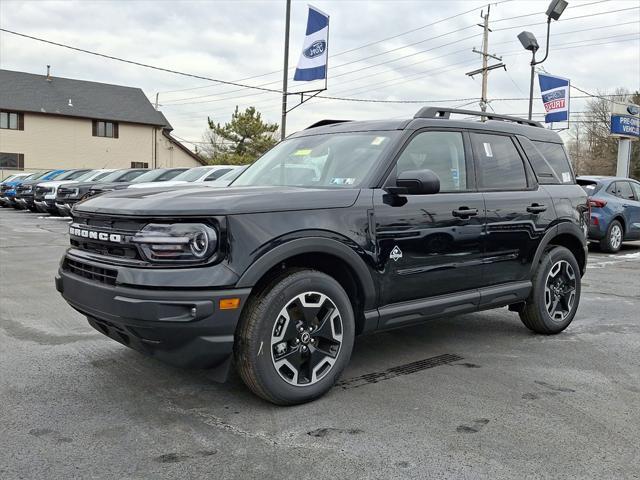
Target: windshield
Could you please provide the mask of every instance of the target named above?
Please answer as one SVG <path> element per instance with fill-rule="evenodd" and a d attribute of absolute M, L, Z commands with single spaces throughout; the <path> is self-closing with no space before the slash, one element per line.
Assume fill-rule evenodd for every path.
<path fill-rule="evenodd" d="M 596 192 L 599 188 L 598 184 L 596 181 L 584 180 L 578 179 L 577 182 L 583 189 L 587 195 L 591 196 L 596 193 Z"/>
<path fill-rule="evenodd" d="M 216 182 L 230 182 L 234 180 L 244 171 L 249 167 L 247 166 L 242 166 L 242 167 L 232 170 L 226 173 L 217 179 Z"/>
<path fill-rule="evenodd" d="M 90 170 L 88 171 L 82 172 L 82 174 L 76 177 L 74 177 L 74 180 L 79 182 L 82 181 L 89 179 L 93 176 L 97 174 L 95 170 Z"/>
<path fill-rule="evenodd" d="M 58 180 L 66 174 L 69 173 L 66 171 L 60 171 L 60 172 L 48 175 L 47 178 L 47 180 Z"/>
<path fill-rule="evenodd" d="M 147 172 L 146 172 L 132 180 L 132 183 L 148 182 L 152 182 L 154 181 L 166 171 L 164 170 L 152 170 Z"/>
<path fill-rule="evenodd" d="M 382 132 L 359 132 L 315 135 L 285 140 L 261 157 L 233 182 L 232 186 L 286 186 L 348 188 L 359 186 L 362 182 L 378 164 L 383 153 L 398 135 L 397 131 L 384 131 Z"/>
<path fill-rule="evenodd" d="M 67 172 L 57 177 L 57 180 L 74 180 L 79 178 L 87 173 L 87 170 L 79 170 L 75 171 L 71 171 Z"/>
<path fill-rule="evenodd" d="M 38 172 L 33 174 L 29 176 L 24 179 L 25 181 L 30 180 L 28 181 L 40 179 L 52 172 L 50 171 L 45 171 L 43 172 Z"/>
<path fill-rule="evenodd" d="M 174 177 L 173 181 L 183 181 L 192 182 L 198 179 L 207 172 L 211 170 L 211 167 L 197 167 L 186 171 Z"/>

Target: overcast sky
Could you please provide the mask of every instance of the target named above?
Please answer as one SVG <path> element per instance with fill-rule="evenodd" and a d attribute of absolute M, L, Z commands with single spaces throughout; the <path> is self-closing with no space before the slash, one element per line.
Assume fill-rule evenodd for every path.
<path fill-rule="evenodd" d="M 230 81 L 268 74 L 241 82 L 253 85 L 267 84 L 267 88 L 281 89 L 285 6 L 285 0 L 243 1 L 106 1 L 0 1 L 0 27 L 102 53 L 206 77 Z M 470 50 L 481 47 L 480 11 L 487 6 L 482 1 L 314 0 L 312 4 L 330 15 L 329 90 L 323 95 L 367 99 L 398 100 L 453 100 L 480 97 L 481 78 L 472 79 L 464 74 L 481 66 L 481 57 Z M 55 76 L 141 87 L 152 101 L 158 91 L 161 108 L 179 137 L 194 142 L 201 141 L 208 115 L 220 123 L 228 120 L 235 106 L 256 106 L 269 121 L 280 122 L 280 100 L 279 94 L 240 89 L 100 58 L 0 32 L 0 68 L 44 74 L 49 63 Z M 560 21 L 552 23 L 551 52 L 543 67 L 551 73 L 570 78 L 573 85 L 590 92 L 612 92 L 615 88 L 640 89 L 640 2 L 636 0 L 571 0 Z M 503 58 L 508 70 L 492 70 L 489 80 L 489 97 L 496 112 L 527 115 L 527 100 L 497 100 L 528 97 L 530 53 L 523 50 L 515 36 L 522 30 L 532 31 L 544 43 L 547 1 L 513 0 L 491 4 L 489 51 Z M 289 114 L 288 134 L 323 118 L 367 119 L 412 116 L 421 105 L 360 103 L 316 98 Z M 290 67 L 297 62 L 306 24 L 307 1 L 292 2 Z M 572 112 L 583 112 L 586 100 L 574 98 L 571 103 Z M 302 82 L 291 82 L 290 92 L 311 88 Z M 450 101 L 438 105 L 457 106 L 471 101 Z M 536 97 L 534 112 L 543 112 L 541 101 Z M 464 108 L 478 108 L 472 102 Z"/>

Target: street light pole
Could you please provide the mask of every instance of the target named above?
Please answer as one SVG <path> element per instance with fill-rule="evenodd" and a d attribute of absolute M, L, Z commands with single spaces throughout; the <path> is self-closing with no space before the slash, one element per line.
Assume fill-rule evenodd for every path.
<path fill-rule="evenodd" d="M 565 0 L 552 0 L 546 12 L 547 18 L 546 44 L 544 57 L 540 60 L 536 62 L 536 53 L 539 48 L 536 38 L 531 32 L 524 31 L 519 34 L 518 38 L 525 49 L 532 52 L 530 83 L 528 118 L 530 121 L 532 118 L 533 96 L 535 73 L 535 66 L 543 63 L 547 58 L 549 54 L 550 32 L 551 20 L 558 20 L 569 3 Z"/>
<path fill-rule="evenodd" d="M 291 7 L 291 0 L 286 0 L 286 13 L 285 34 L 284 57 L 284 63 L 282 97 L 282 108 L 281 123 L 280 127 L 281 131 L 281 140 L 284 140 L 286 136 L 286 127 L 287 105 L 288 74 L 289 46 L 290 15 Z"/>

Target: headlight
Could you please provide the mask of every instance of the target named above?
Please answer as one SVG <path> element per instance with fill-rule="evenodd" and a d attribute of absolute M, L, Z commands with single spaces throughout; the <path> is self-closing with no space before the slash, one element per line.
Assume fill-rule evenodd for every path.
<path fill-rule="evenodd" d="M 217 248 L 218 235 L 215 229 L 205 224 L 185 223 L 175 224 L 148 224 L 132 238 L 132 242 L 139 245 L 147 259 L 154 262 L 196 262 L 204 260 L 212 256 Z"/>

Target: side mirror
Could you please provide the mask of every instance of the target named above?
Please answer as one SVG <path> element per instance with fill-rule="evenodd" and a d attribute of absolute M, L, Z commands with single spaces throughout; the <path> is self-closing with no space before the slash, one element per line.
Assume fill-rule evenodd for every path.
<path fill-rule="evenodd" d="M 419 195 L 440 193 L 440 182 L 439 177 L 431 170 L 425 169 L 423 170 L 411 170 L 402 172 L 397 176 L 396 183 L 397 187 L 404 189 L 407 194 L 414 194 Z"/>

